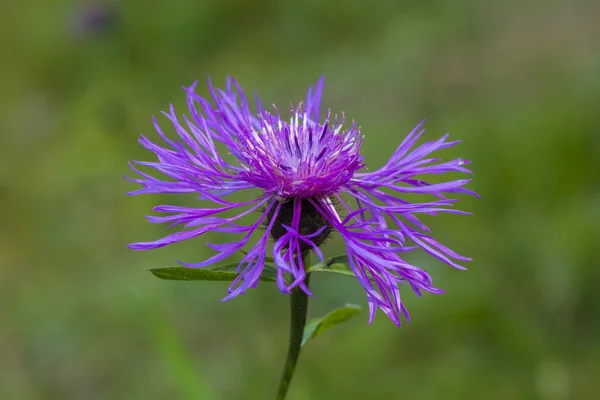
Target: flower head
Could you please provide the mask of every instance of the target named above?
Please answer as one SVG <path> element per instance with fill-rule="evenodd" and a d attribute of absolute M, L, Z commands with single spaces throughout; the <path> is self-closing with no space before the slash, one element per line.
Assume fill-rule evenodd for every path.
<path fill-rule="evenodd" d="M 284 119 L 275 107 L 273 112 L 266 111 L 257 99 L 257 113 L 252 113 L 242 89 L 229 77 L 225 90 L 216 89 L 208 82 L 213 103 L 194 93 L 195 85 L 185 89 L 190 116 L 179 120 L 172 105 L 167 116 L 177 133 L 179 139 L 168 139 L 154 119 L 156 129 L 166 145 L 160 146 L 141 135 L 140 144 L 157 155 L 157 162 L 133 162 L 160 171 L 169 179 L 156 178 L 131 166 L 141 177 L 130 180 L 143 186 L 130 194 L 157 193 L 196 193 L 202 208 L 160 205 L 153 210 L 169 215 L 148 217 L 150 222 L 183 225 L 184 229 L 155 241 L 131 244 L 132 249 L 152 249 L 199 236 L 211 231 L 242 235 L 241 239 L 221 244 L 206 244 L 217 254 L 197 264 L 181 263 L 190 268 L 205 267 L 223 260 L 246 246 L 256 230 L 262 235 L 240 262 L 240 274 L 230 287 L 227 300 L 257 285 L 267 257 L 267 245 L 271 237 L 274 242 L 272 256 L 278 271 L 277 283 L 281 291 L 288 293 L 297 286 L 310 293 L 304 282 L 306 273 L 301 254 L 312 249 L 323 262 L 320 246 L 333 231 L 339 232 L 346 244 L 350 266 L 367 293 L 371 322 L 378 307 L 398 326 L 402 314 L 409 321 L 409 315 L 401 300 L 399 286 L 407 283 L 419 295 L 423 292 L 440 293 L 428 273 L 404 260 L 400 255 L 419 247 L 431 255 L 456 268 L 464 268 L 456 262 L 469 260 L 439 243 L 428 234 L 429 230 L 416 215 L 443 212 L 466 214 L 451 207 L 457 201 L 446 197 L 453 193 L 476 194 L 464 187 L 469 179 L 430 184 L 417 178 L 424 174 L 441 174 L 452 171 L 470 173 L 465 167 L 468 161 L 461 159 L 445 162 L 429 157 L 432 152 L 455 145 L 459 141 L 447 142 L 448 134 L 437 140 L 414 147 L 423 132 L 420 124 L 405 138 L 384 166 L 372 172 L 359 172 L 365 168 L 360 152 L 363 137 L 355 123 L 348 126 L 328 111 L 324 119 L 320 120 L 320 104 L 324 85 L 322 77 L 314 88 L 309 89 L 305 103 L 290 109 L 290 119 Z M 402 198 L 403 194 L 424 194 L 438 199 L 415 203 Z M 240 218 L 258 210 L 260 217 L 251 225 L 239 225 Z M 256 194 L 248 201 L 233 201 L 229 195 L 243 191 Z M 216 147 L 225 146 L 233 161 L 226 161 Z M 235 209 L 236 216 L 226 217 L 222 214 Z M 342 196 L 353 200 L 350 206 Z"/>

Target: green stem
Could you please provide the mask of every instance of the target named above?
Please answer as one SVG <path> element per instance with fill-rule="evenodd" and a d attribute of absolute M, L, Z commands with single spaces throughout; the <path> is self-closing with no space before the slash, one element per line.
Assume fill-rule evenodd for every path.
<path fill-rule="evenodd" d="M 276 399 L 279 400 L 284 400 L 286 396 L 300 353 L 303 335 L 306 321 L 308 306 L 308 295 L 298 287 L 294 287 L 290 296 L 290 309 L 291 313 L 290 324 L 290 331 L 288 352 L 284 369 L 280 382 L 279 388 Z M 308 268 L 310 260 L 310 256 L 308 252 L 302 255 L 304 269 Z M 309 282 L 310 274 L 307 274 L 304 283 L 308 288 Z"/>

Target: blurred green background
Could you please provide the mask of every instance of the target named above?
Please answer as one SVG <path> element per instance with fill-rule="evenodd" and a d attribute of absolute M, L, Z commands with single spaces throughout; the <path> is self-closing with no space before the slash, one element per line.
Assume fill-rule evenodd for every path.
<path fill-rule="evenodd" d="M 418 298 L 407 289 L 403 294 L 414 321 L 399 330 L 380 313 L 373 325 L 367 325 L 367 313 L 315 339 L 303 352 L 289 399 L 593 399 L 600 388 L 600 271 L 596 249 L 600 235 L 600 3 L 596 1 L 512 0 L 501 2 L 475 0 L 393 1 L 172 0 L 83 2 L 30 0 L 0 3 L 0 130 L 0 399 L 270 399 L 274 394 L 287 347 L 288 299 L 267 283 L 230 302 L 220 303 L 228 284 L 162 282 L 147 272 L 148 268 L 174 265 L 176 259 L 196 262 L 209 254 L 200 239 L 149 252 L 128 251 L 126 243 L 159 238 L 166 228 L 149 224 L 143 217 L 154 205 L 168 203 L 195 205 L 194 197 L 124 196 L 136 187 L 120 177 L 128 173 L 127 160 L 152 157 L 136 141 L 141 132 L 156 140 L 150 117 L 174 103 L 180 113 L 186 112 L 183 86 L 199 79 L 199 92 L 205 96 L 207 75 L 218 86 L 233 74 L 247 91 L 256 90 L 266 104 L 299 102 L 322 73 L 327 77 L 324 104 L 358 121 L 366 138 L 364 153 L 370 168 L 379 167 L 416 123 L 427 117 L 427 140 L 449 133 L 464 142 L 441 156 L 471 158 L 475 175 L 471 188 L 482 194 L 482 200 L 465 198 L 460 207 L 475 213 L 472 217 L 446 215 L 428 220 L 440 241 L 473 259 L 467 272 L 455 270 L 417 254 L 412 259 L 430 272 L 445 295 Z M 366 304 L 363 290 L 351 279 L 322 276 L 314 278 L 310 317 L 347 302 Z M 334 239 L 324 251 L 330 256 L 342 252 L 344 244 Z M 161 125 L 173 135 L 164 117 Z"/>

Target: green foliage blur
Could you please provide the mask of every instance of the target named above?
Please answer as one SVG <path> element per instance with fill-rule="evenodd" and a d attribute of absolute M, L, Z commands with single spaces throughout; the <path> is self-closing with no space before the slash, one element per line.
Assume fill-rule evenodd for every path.
<path fill-rule="evenodd" d="M 600 270 L 597 256 L 600 228 L 600 2 L 539 0 L 325 1 L 241 0 L 101 1 L 31 0 L 0 3 L 0 209 L 0 399 L 272 399 L 287 350 L 288 298 L 267 282 L 232 301 L 221 303 L 228 283 L 167 282 L 155 278 L 146 269 L 198 261 L 211 254 L 204 245 L 212 236 L 148 252 L 127 250 L 126 243 L 158 239 L 167 228 L 147 223 L 144 218 L 156 204 L 196 204 L 193 196 L 124 196 L 137 186 L 122 179 L 128 160 L 152 158 L 136 141 L 141 132 L 157 140 L 150 116 L 156 115 L 166 132 L 174 134 L 159 113 L 173 103 L 180 113 L 186 112 L 183 86 L 199 80 L 198 92 L 207 96 L 207 76 L 219 87 L 232 74 L 249 93 L 255 89 L 266 104 L 276 103 L 282 111 L 291 101 L 297 104 L 322 73 L 326 76 L 325 105 L 359 122 L 366 137 L 364 152 L 369 168 L 379 167 L 415 124 L 427 117 L 427 141 L 447 133 L 464 143 L 441 154 L 444 158 L 463 157 L 473 161 L 473 188 L 483 199 L 463 198 L 460 206 L 475 216 L 444 215 L 426 220 L 442 243 L 473 259 L 467 272 L 456 270 L 416 253 L 412 260 L 428 270 L 446 294 L 418 298 L 408 289 L 403 293 L 413 321 L 398 330 L 382 313 L 368 326 L 366 312 L 314 339 L 303 351 L 289 399 L 592 399 L 600 386 Z M 365 294 L 353 279 L 322 274 L 314 277 L 310 314 L 313 318 L 347 302 L 365 304 Z M 343 242 L 334 239 L 324 250 L 327 256 L 343 252 Z"/>

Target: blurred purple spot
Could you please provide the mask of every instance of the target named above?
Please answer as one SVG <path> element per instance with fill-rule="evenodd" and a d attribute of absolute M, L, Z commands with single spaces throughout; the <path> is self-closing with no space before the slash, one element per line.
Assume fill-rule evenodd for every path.
<path fill-rule="evenodd" d="M 114 23 L 116 14 L 113 5 L 105 1 L 90 1 L 79 5 L 75 10 L 72 22 L 73 30 L 77 36 L 93 36 L 105 32 Z"/>

